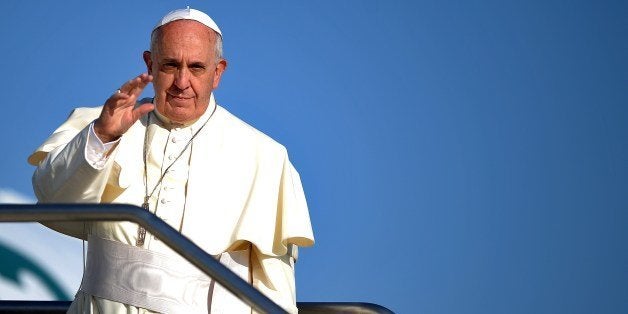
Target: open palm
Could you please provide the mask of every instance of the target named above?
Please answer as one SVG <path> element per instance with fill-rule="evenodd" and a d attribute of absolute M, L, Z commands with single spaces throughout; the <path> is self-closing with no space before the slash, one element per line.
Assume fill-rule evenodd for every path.
<path fill-rule="evenodd" d="M 94 130 L 101 141 L 105 143 L 113 141 L 120 137 L 141 117 L 154 109 L 153 103 L 147 103 L 136 105 L 137 100 L 145 87 L 152 81 L 153 77 L 145 73 L 137 77 L 128 81 L 107 100 L 104 105 L 101 114 L 94 124 Z"/>

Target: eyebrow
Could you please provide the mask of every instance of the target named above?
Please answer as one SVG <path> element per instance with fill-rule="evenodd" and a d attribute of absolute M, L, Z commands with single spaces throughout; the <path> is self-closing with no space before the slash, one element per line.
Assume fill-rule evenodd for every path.
<path fill-rule="evenodd" d="M 179 59 L 166 57 L 159 62 L 162 63 L 174 63 L 178 64 L 181 63 Z M 188 63 L 188 65 L 205 66 L 206 64 L 206 62 L 202 61 L 192 61 Z"/>
<path fill-rule="evenodd" d="M 161 63 L 179 63 L 180 61 L 174 58 L 165 58 L 161 60 Z"/>
<path fill-rule="evenodd" d="M 206 65 L 206 63 L 204 62 L 197 61 L 195 62 L 191 62 L 187 65 L 190 66 L 196 66 L 205 67 Z"/>

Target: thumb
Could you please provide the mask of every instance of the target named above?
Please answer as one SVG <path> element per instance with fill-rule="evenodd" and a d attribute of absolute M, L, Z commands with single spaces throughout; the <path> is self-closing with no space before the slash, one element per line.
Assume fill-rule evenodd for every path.
<path fill-rule="evenodd" d="M 134 108 L 134 116 L 138 119 L 142 116 L 154 110 L 155 107 L 154 104 L 150 103 L 144 103 L 138 106 L 139 107 Z"/>

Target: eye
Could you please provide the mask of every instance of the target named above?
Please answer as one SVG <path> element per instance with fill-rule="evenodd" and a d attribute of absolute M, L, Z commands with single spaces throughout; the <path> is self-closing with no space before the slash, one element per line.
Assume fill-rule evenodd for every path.
<path fill-rule="evenodd" d="M 192 63 L 194 64 L 190 64 L 189 69 L 193 72 L 201 72 L 205 70 L 205 65 L 196 63 Z"/>
<path fill-rule="evenodd" d="M 172 61 L 166 61 L 161 64 L 161 71 L 168 73 L 170 73 L 174 71 L 178 68 L 178 64 L 176 62 Z"/>

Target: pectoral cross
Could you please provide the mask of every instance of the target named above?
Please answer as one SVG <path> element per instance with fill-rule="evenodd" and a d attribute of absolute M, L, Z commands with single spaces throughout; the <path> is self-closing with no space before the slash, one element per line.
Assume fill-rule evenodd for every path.
<path fill-rule="evenodd" d="M 141 247 L 143 246 L 145 241 L 146 231 L 144 227 L 140 226 L 138 228 L 138 233 L 137 237 L 136 246 Z M 148 211 L 149 211 L 149 202 L 148 204 L 149 197 L 145 195 L 144 203 L 142 204 L 142 208 L 143 208 Z"/>

